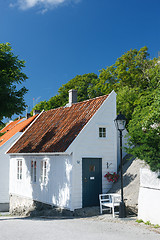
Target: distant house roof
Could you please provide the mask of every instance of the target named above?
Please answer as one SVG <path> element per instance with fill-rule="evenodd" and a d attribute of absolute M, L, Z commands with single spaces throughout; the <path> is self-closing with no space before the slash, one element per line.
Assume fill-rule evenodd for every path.
<path fill-rule="evenodd" d="M 73 104 L 71 107 L 62 107 L 55 109 L 50 110 L 42 113 L 32 125 L 18 141 L 13 145 L 11 149 L 9 149 L 8 153 L 29 153 L 64 152 L 69 146 L 83 128 L 96 112 L 100 107 L 108 96 L 108 95 L 103 96 L 81 102 Z"/>
<path fill-rule="evenodd" d="M 14 121 L 10 123 L 4 128 L 0 131 L 6 133 L 0 137 L 0 147 L 12 137 L 18 132 L 23 132 L 28 126 L 35 118 L 37 115 L 34 116 L 29 118 L 25 120 L 21 119 L 20 119 L 16 121 Z"/>
<path fill-rule="evenodd" d="M 20 122 L 24 119 L 19 119 L 15 121 L 13 121 L 9 123 L 1 130 L 0 129 L 0 133 L 6 132 L 10 130 L 14 127 Z"/>

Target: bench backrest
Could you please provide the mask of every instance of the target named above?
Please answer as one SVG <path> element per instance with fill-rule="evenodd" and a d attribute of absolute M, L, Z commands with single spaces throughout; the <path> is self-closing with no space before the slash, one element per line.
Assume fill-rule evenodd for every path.
<path fill-rule="evenodd" d="M 102 203 L 102 204 L 106 202 L 119 203 L 121 200 L 121 196 L 118 194 L 100 194 L 99 197 L 100 203 Z"/>

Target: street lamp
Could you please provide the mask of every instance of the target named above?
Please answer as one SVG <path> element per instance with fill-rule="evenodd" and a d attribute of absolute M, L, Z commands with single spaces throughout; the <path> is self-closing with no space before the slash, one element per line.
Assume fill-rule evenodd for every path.
<path fill-rule="evenodd" d="M 126 119 L 124 115 L 121 114 L 121 111 L 119 115 L 117 115 L 117 116 L 115 120 L 114 120 L 116 127 L 120 133 L 120 165 L 121 175 L 120 173 L 121 179 L 121 200 L 119 210 L 119 218 L 123 218 L 126 217 L 126 209 L 123 196 L 123 170 L 122 153 L 122 132 L 125 128 L 126 123 Z"/>

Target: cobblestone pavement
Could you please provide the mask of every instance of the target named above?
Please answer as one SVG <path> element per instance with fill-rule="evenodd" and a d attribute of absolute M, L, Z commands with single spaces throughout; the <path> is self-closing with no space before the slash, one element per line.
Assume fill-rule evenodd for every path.
<path fill-rule="evenodd" d="M 116 239 L 117 240 L 135 240 L 139 239 L 152 240 L 160 240 L 160 231 L 152 228 L 143 224 L 136 223 L 136 217 L 121 219 L 117 218 L 113 219 L 111 214 L 107 214 L 97 216 L 80 218 L 70 217 L 48 217 L 28 218 L 18 217 L 0 216 L 0 240 L 40 240 L 44 239 L 51 240 L 102 240 Z"/>

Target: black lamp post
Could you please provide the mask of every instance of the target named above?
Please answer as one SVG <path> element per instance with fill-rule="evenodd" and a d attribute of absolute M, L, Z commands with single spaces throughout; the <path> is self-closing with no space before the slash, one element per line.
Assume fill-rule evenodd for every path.
<path fill-rule="evenodd" d="M 123 196 L 123 170 L 122 153 L 122 132 L 125 128 L 126 123 L 126 119 L 124 115 L 121 114 L 121 111 L 119 115 L 118 114 L 115 120 L 114 119 L 115 123 L 115 124 L 117 128 L 120 133 L 120 167 L 121 173 L 120 171 L 121 179 L 121 200 L 119 210 L 119 218 L 123 218 L 126 217 L 126 209 Z"/>

